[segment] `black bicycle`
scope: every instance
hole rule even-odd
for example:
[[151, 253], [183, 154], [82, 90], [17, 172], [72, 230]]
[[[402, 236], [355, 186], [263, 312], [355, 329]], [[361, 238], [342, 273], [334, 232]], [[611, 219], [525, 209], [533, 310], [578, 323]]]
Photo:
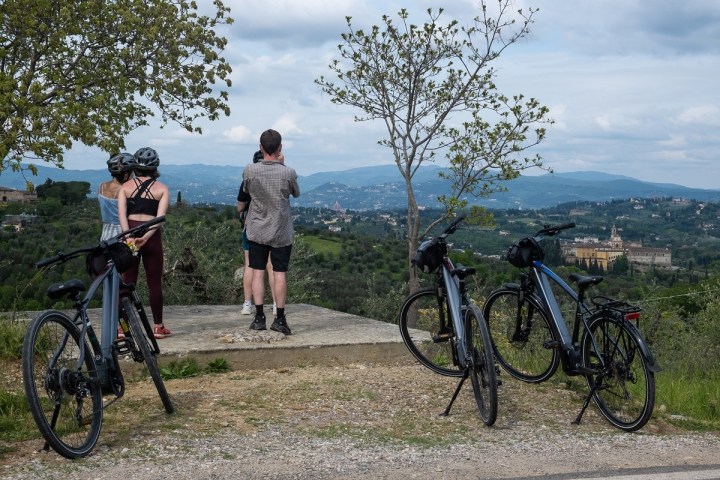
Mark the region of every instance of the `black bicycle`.
[[[485, 302], [483, 313], [488, 324], [496, 360], [512, 376], [527, 383], [540, 383], [550, 378], [561, 364], [565, 373], [571, 376], [583, 375], [590, 390], [581, 410], [573, 423], [580, 423], [582, 416], [592, 398], [604, 417], [613, 425], [626, 431], [634, 431], [644, 426], [651, 417], [655, 401], [655, 386], [654, 373], [661, 371], [637, 327], [641, 309], [625, 302], [599, 296], [586, 300], [587, 289], [603, 281], [603, 276], [583, 276], [572, 272], [568, 278], [577, 285], [577, 293], [547, 266], [542, 262], [545, 255], [539, 241], [576, 225], [570, 223], [558, 226], [546, 226], [531, 237], [525, 238], [510, 248], [506, 259], [516, 267], [526, 269], [520, 276], [520, 282], [507, 284], [491, 293]], [[575, 306], [575, 317], [571, 330], [566, 322], [552, 287], [553, 283], [572, 299]]]
[[[88, 455], [99, 438], [105, 408], [124, 395], [125, 384], [118, 359], [120, 355], [130, 355], [134, 361], [145, 363], [167, 413], [174, 413], [174, 406], [162, 379], [156, 358], [160, 352], [149, 321], [134, 285], [123, 283], [120, 274], [134, 262], [132, 249], [121, 240], [127, 237], [139, 237], [165, 220], [164, 216], [157, 218], [121, 233], [117, 236], [93, 246], [75, 250], [38, 261], [37, 268], [46, 268], [84, 255], [88, 272], [94, 279], [85, 296], [80, 295], [86, 288], [82, 281], [74, 279], [54, 284], [48, 288], [47, 295], [52, 299], [70, 298], [74, 302], [72, 318], [63, 312], [55, 310], [42, 311], [29, 325], [24, 340], [22, 355], [24, 387], [33, 418], [46, 441], [44, 449], [51, 447], [62, 456], [70, 459]], [[99, 341], [86, 310], [101, 285], [103, 292], [101, 338]], [[103, 406], [103, 395], [115, 395], [113, 399]], [[124, 338], [118, 339], [118, 324], [122, 329]]]
[[452, 405], [466, 379], [471, 378], [474, 395], [479, 413], [484, 423], [489, 426], [495, 423], [498, 408], [496, 371], [489, 332], [480, 310], [467, 296], [465, 279], [475, 273], [475, 269], [460, 265], [454, 266], [448, 256], [446, 237], [454, 232], [465, 216], [463, 215], [454, 220], [441, 235], [427, 240], [421, 244], [412, 263], [426, 273], [435, 273], [435, 281], [433, 286], [419, 289], [406, 297], [399, 314], [399, 325], [402, 338], [407, 347], [420, 363], [435, 372], [445, 376], [462, 377], [443, 415], [448, 415]]

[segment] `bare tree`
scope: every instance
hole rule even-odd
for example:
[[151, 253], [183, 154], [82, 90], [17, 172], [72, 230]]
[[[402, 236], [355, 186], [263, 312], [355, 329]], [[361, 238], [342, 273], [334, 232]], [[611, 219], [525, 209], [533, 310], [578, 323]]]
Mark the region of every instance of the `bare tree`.
[[[515, 178], [525, 169], [542, 166], [540, 155], [525, 157], [525, 151], [544, 140], [549, 110], [533, 98], [526, 100], [523, 95], [506, 96], [497, 91], [494, 81], [497, 72], [489, 65], [508, 47], [527, 35], [536, 9], [512, 11], [512, 0], [498, 0], [492, 9], [482, 0], [480, 12], [469, 25], [461, 26], [454, 19], [444, 26], [439, 23], [443, 10], [427, 10], [428, 19], [422, 26], [410, 23], [408, 10], [402, 9], [398, 14], [399, 20], [397, 24], [387, 15], [382, 17], [382, 26], [373, 26], [369, 32], [353, 28], [351, 16], [346, 18], [349, 32], [342, 34], [343, 43], [339, 45], [340, 59], [334, 59], [329, 68], [337, 77], [337, 83], [322, 76], [315, 82], [336, 104], [353, 106], [364, 113], [355, 117], [356, 121], [382, 120], [386, 126], [388, 135], [377, 143], [390, 149], [407, 190], [408, 259], [412, 258], [420, 240], [431, 228], [469, 205], [468, 196], [487, 196], [504, 189], [502, 182]], [[450, 167], [442, 174], [450, 183], [450, 194], [437, 197], [446, 210], [444, 214], [423, 227], [413, 188], [413, 177], [422, 164], [435, 161], [439, 155], [446, 158]], [[481, 218], [483, 210], [473, 206], [474, 218]], [[415, 273], [411, 270], [411, 288], [417, 284]]]

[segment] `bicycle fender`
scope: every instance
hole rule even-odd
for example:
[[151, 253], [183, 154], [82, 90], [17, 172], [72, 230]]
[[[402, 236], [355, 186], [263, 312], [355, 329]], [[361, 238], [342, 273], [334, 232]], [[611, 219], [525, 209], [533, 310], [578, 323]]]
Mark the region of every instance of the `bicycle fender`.
[[646, 362], [649, 370], [655, 373], [660, 372], [662, 369], [656, 362], [648, 346], [643, 337], [635, 325], [631, 323], [624, 320], [619, 320], [625, 322], [625, 325], [631, 333], [631, 334], [635, 336], [636, 341], [640, 349], [641, 354]]

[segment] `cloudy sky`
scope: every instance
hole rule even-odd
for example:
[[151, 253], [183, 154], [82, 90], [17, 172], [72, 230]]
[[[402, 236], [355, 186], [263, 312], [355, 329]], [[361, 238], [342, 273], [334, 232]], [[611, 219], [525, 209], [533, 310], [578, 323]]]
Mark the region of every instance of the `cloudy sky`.
[[[547, 138], [536, 150], [555, 172], [596, 171], [626, 175], [647, 181], [671, 183], [720, 190], [720, 2], [713, 0], [515, 0], [517, 8], [539, 7], [530, 36], [504, 52], [496, 65], [499, 90], [508, 95], [521, 93], [548, 106], [555, 123], [549, 128]], [[225, 0], [236, 22], [225, 32], [230, 44], [224, 55], [232, 64], [231, 115], [216, 122], [203, 124], [204, 135], [185, 133], [171, 124], [161, 131], [158, 122], [133, 132], [127, 139], [128, 150], [153, 145], [166, 165], [195, 163], [244, 166], [257, 148], [260, 132], [273, 127], [282, 133], [287, 163], [303, 174], [393, 163], [389, 153], [375, 143], [386, 134], [383, 124], [353, 122], [354, 110], [333, 105], [313, 82], [321, 75], [332, 76], [327, 66], [336, 55], [341, 33], [346, 30], [345, 16], [352, 16], [355, 28], [379, 25], [383, 14], [394, 16], [400, 8], [408, 9], [417, 23], [425, 20], [425, 9], [444, 7], [444, 21], [470, 19], [478, 13], [476, 1], [466, 0], [386, 0]], [[104, 166], [105, 154], [85, 147], [76, 147], [66, 155], [66, 168], [96, 168], [94, 162]]]

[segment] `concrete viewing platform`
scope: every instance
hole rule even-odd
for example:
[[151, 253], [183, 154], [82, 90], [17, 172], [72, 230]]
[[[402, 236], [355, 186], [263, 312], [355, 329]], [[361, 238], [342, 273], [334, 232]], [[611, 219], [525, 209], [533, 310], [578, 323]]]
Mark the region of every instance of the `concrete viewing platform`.
[[[286, 306], [286, 316], [293, 335], [287, 336], [269, 329], [273, 319], [272, 312], [266, 306], [267, 331], [256, 331], [248, 329], [254, 315], [241, 315], [239, 305], [199, 305], [187, 306], [169, 305], [164, 307], [164, 324], [173, 332], [172, 336], [158, 340], [161, 352], [158, 362], [162, 365], [188, 357], [196, 359], [201, 365], [218, 358], [223, 358], [234, 368], [264, 369], [296, 366], [366, 364], [390, 364], [413, 361], [401, 338], [398, 326], [354, 315], [306, 304], [292, 304]], [[99, 309], [92, 309], [91, 318], [94, 327], [99, 330]]]

